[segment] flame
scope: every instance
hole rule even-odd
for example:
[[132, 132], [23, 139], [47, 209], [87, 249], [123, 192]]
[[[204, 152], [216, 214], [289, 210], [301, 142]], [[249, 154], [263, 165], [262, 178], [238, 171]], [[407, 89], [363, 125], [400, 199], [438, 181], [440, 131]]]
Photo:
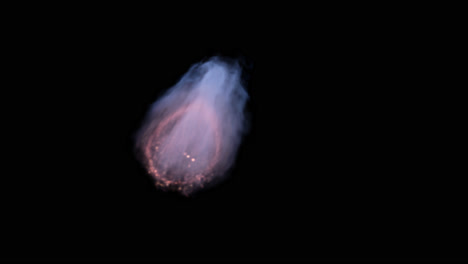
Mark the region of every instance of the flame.
[[147, 169], [149, 174], [153, 176], [156, 186], [165, 189], [174, 190], [188, 196], [195, 191], [204, 187], [226, 171], [232, 163], [242, 132], [245, 132], [243, 110], [244, 104], [248, 97], [240, 82], [240, 67], [236, 64], [229, 64], [222, 62], [216, 57], [207, 62], [193, 66], [186, 75], [159, 100], [153, 106], [144, 124], [137, 137], [137, 147], [142, 156], [142, 160]]

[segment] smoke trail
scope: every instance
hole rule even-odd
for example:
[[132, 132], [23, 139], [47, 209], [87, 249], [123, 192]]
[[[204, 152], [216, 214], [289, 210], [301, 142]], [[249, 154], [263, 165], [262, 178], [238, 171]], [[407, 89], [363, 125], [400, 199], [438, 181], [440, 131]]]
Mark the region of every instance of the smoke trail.
[[229, 63], [215, 56], [206, 62], [196, 64], [161, 98], [155, 102], [148, 114], [144, 123], [137, 136], [136, 146], [141, 158], [149, 173], [154, 177], [157, 186], [166, 189], [176, 190], [187, 196], [216, 179], [220, 178], [232, 164], [242, 135], [245, 131], [244, 106], [248, 96], [241, 84], [241, 69], [238, 63]]

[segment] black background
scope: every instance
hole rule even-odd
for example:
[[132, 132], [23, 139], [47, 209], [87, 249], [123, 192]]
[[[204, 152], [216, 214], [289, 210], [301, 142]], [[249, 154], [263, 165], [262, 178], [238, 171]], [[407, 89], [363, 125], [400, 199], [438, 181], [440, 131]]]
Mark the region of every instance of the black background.
[[[224, 12], [180, 20], [187, 14], [174, 13], [174, 18], [163, 17], [164, 11], [153, 13], [144, 8], [108, 7], [85, 9], [61, 7], [61, 12], [34, 12], [34, 7], [21, 9], [36, 14], [25, 19], [12, 18], [12, 48], [5, 52], [13, 57], [10, 69], [15, 73], [11, 88], [20, 94], [14, 105], [13, 123], [7, 130], [19, 138], [9, 156], [19, 161], [2, 179], [4, 231], [2, 237], [6, 244], [1, 256], [10, 259], [138, 259], [154, 260], [275, 259], [450, 258], [460, 257], [464, 244], [458, 243], [462, 211], [456, 205], [464, 196], [457, 189], [459, 175], [451, 169], [439, 150], [445, 143], [434, 140], [452, 120], [438, 115], [447, 105], [435, 90], [436, 81], [425, 69], [435, 57], [427, 57], [425, 25], [408, 13], [360, 12], [348, 12], [346, 7], [318, 7], [309, 14], [288, 13], [294, 21], [273, 12], [260, 20], [261, 9], [252, 12], [253, 22], [246, 22], [242, 6], [231, 24], [217, 23]], [[234, 167], [224, 182], [191, 198], [158, 191], [133, 154], [133, 137], [150, 105], [182, 76], [190, 66], [214, 55], [240, 59], [245, 65], [246, 88], [250, 96], [246, 109], [249, 114], [251, 127], [242, 144]]]

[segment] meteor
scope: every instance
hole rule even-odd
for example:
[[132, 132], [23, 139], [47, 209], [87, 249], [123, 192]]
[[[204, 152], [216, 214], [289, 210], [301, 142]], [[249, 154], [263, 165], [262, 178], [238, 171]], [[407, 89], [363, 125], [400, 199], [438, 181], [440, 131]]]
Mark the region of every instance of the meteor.
[[154, 180], [156, 186], [164, 190], [172, 190], [188, 196], [211, 183], [219, 182], [233, 163], [241, 140], [247, 129], [244, 108], [248, 95], [241, 82], [242, 70], [238, 62], [224, 60], [218, 57], [214, 57], [206, 61], [193, 65], [181, 79], [152, 105], [136, 137], [136, 148], [138, 157]]

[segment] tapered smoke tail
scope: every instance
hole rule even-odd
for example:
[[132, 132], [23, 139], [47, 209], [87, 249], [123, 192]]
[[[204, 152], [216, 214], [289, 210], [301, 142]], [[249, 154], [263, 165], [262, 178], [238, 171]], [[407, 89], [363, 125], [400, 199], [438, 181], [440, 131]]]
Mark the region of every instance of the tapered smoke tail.
[[170, 89], [162, 98], [155, 102], [147, 116], [145, 121], [137, 136], [136, 146], [143, 163], [154, 178], [157, 186], [167, 189], [177, 190], [186, 195], [190, 194], [216, 179], [220, 179], [233, 162], [245, 128], [244, 107], [248, 96], [241, 83], [241, 67], [236, 63], [229, 63], [216, 57], [206, 62], [193, 65], [175, 86]]

